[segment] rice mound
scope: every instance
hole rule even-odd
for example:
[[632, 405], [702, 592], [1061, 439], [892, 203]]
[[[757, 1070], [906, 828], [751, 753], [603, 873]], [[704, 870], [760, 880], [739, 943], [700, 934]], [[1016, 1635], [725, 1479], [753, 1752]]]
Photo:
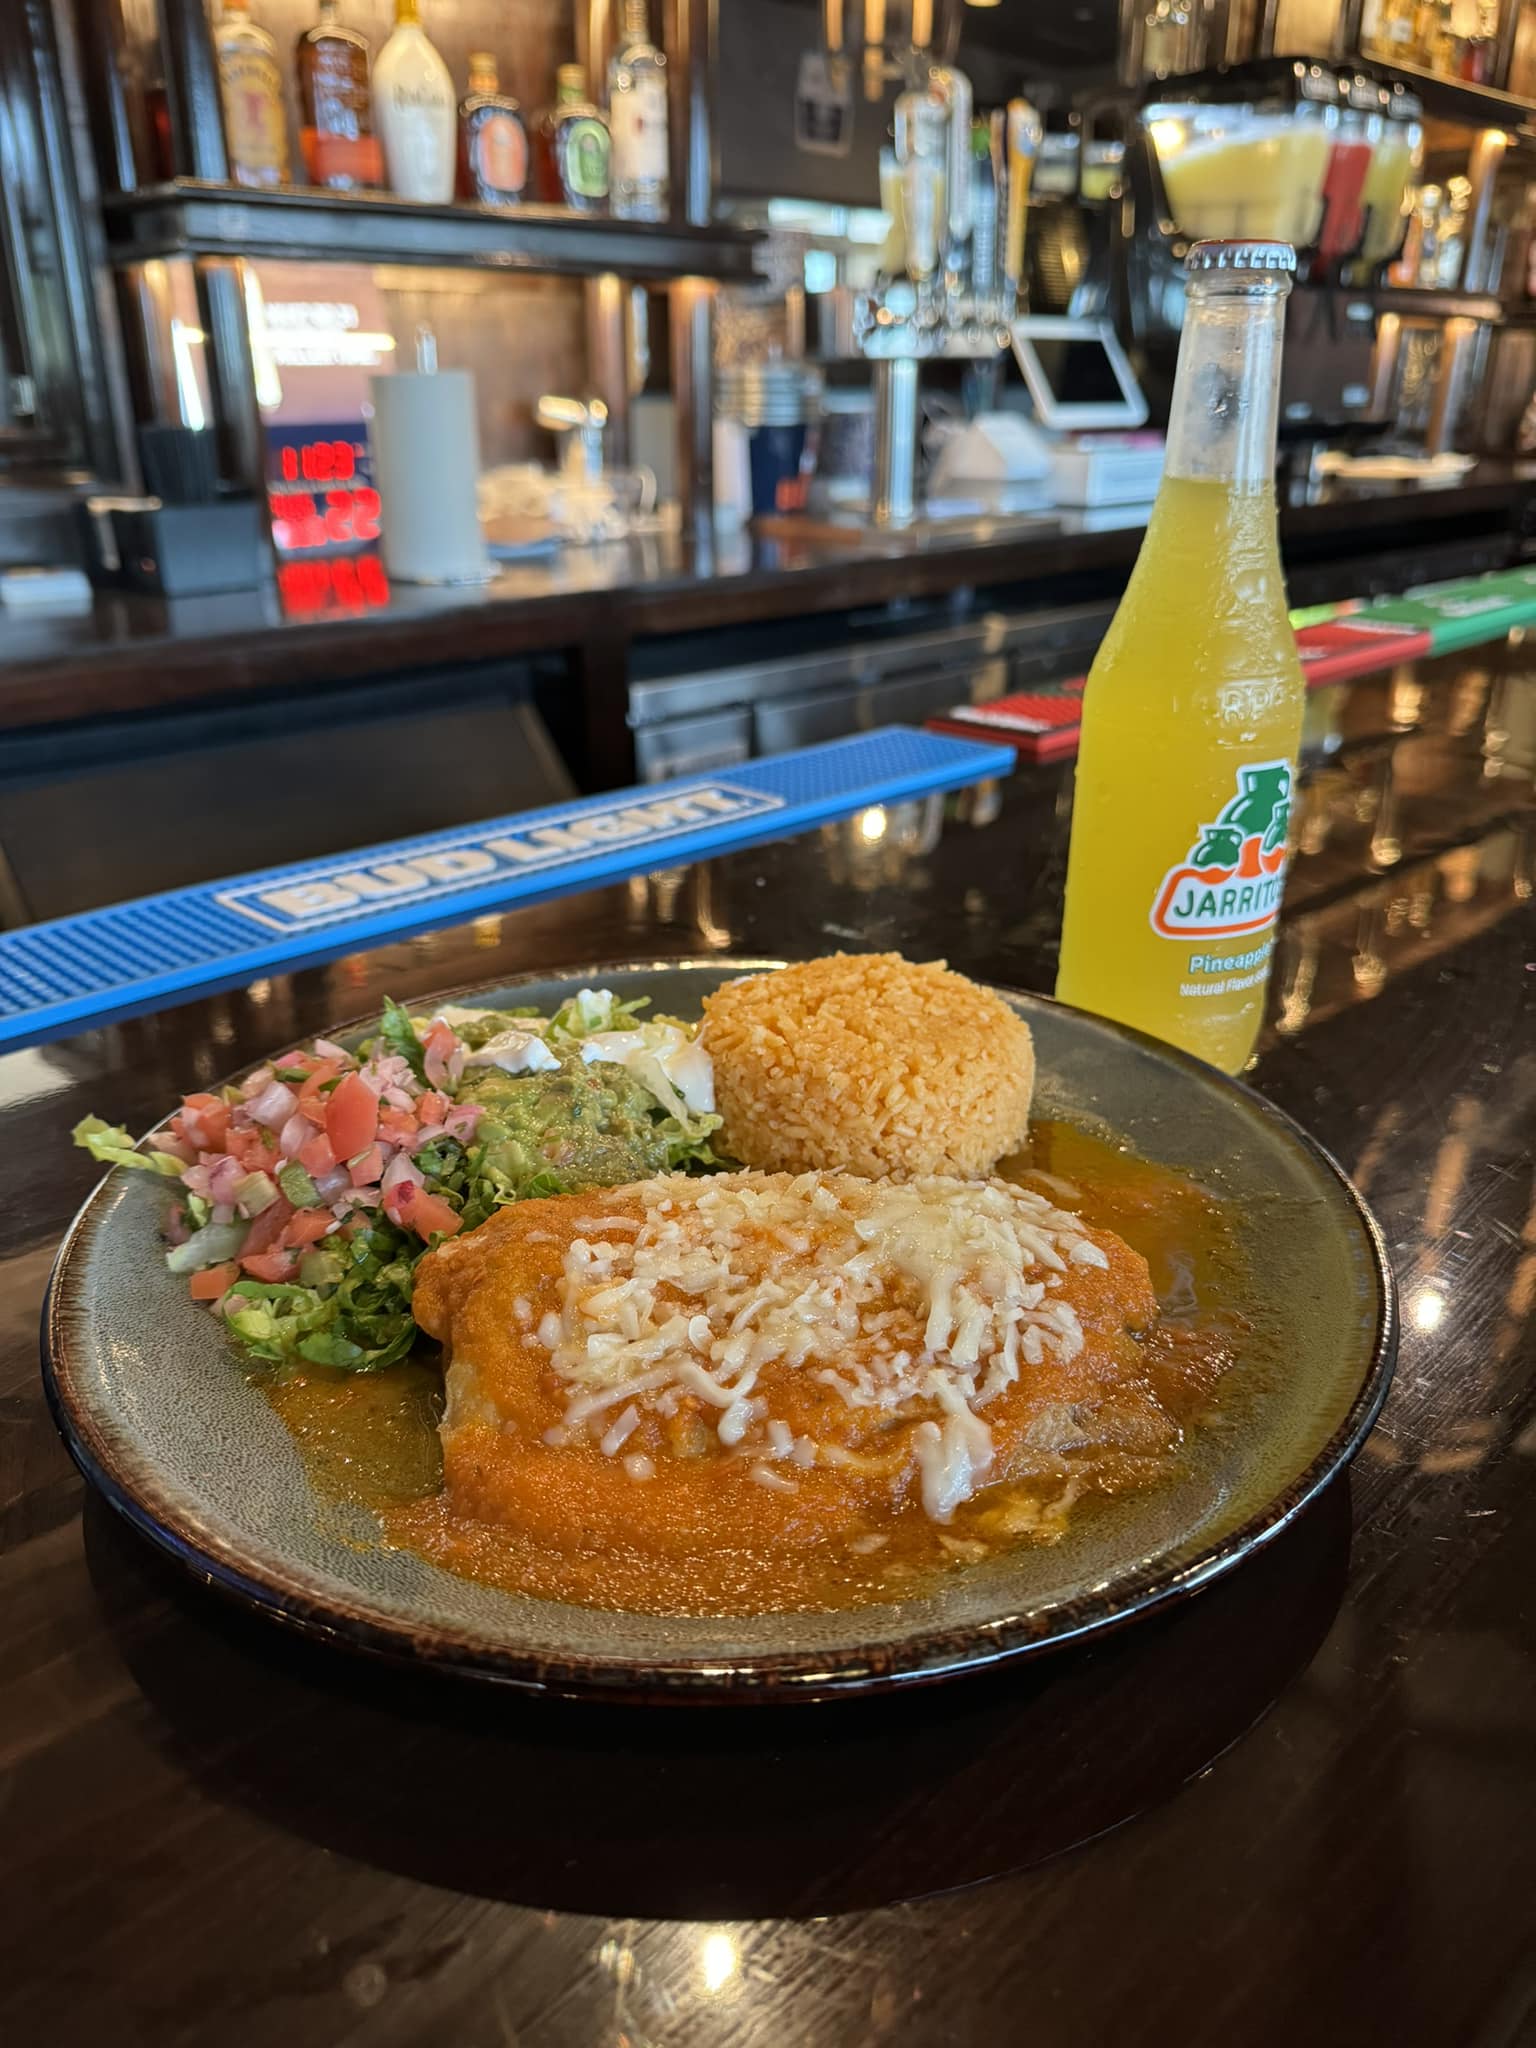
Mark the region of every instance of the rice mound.
[[717, 1106], [725, 1122], [720, 1143], [741, 1164], [766, 1171], [841, 1170], [867, 1176], [982, 1175], [1025, 1141], [1036, 1060], [1029, 1026], [998, 997], [937, 962], [917, 966], [896, 954], [834, 955], [728, 983], [705, 1001], [702, 1041], [713, 1060]]

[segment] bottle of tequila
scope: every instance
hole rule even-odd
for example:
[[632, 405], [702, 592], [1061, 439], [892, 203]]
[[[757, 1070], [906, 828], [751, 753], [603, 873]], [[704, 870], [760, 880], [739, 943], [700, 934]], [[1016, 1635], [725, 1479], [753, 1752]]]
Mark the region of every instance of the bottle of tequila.
[[612, 141], [612, 211], [620, 218], [666, 221], [669, 210], [668, 100], [665, 56], [650, 42], [646, 0], [625, 0], [621, 41], [609, 67], [609, 119]]
[[600, 111], [587, 100], [586, 73], [581, 65], [562, 65], [557, 72], [557, 106], [553, 137], [553, 153], [565, 204], [575, 211], [591, 213], [607, 212], [610, 187], [611, 143], [608, 123]]
[[529, 142], [522, 111], [516, 100], [500, 91], [497, 61], [491, 53], [477, 52], [470, 55], [468, 92], [460, 107], [460, 196], [489, 205], [511, 205], [522, 198], [529, 174]]

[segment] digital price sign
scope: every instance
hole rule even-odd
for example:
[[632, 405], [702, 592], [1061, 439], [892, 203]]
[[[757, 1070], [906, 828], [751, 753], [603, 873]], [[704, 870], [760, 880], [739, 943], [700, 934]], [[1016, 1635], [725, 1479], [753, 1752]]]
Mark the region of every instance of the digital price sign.
[[274, 544], [280, 556], [291, 556], [372, 545], [380, 537], [381, 499], [373, 485], [367, 440], [356, 427], [318, 428], [268, 428], [268, 492]]

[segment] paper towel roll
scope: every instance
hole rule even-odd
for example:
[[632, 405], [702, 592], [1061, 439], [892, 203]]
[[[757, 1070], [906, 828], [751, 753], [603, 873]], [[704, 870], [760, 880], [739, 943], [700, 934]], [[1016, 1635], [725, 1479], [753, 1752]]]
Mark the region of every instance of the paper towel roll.
[[370, 378], [373, 418], [370, 431], [376, 482], [382, 502], [382, 556], [388, 575], [399, 580], [426, 583], [485, 582], [489, 573], [476, 499], [479, 459], [473, 376], [463, 369], [431, 373], [403, 372]]

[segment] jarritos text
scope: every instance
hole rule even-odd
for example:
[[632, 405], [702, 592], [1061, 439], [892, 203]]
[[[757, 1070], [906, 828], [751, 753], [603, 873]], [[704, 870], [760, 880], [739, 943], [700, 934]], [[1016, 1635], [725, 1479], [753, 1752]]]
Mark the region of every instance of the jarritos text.
[[1157, 890], [1151, 912], [1153, 930], [1170, 939], [1235, 937], [1264, 930], [1275, 922], [1283, 888], [1292, 783], [1290, 763], [1278, 761], [1241, 766], [1237, 772], [1237, 793], [1226, 804], [1215, 821], [1203, 826], [1185, 861], [1167, 871]]

